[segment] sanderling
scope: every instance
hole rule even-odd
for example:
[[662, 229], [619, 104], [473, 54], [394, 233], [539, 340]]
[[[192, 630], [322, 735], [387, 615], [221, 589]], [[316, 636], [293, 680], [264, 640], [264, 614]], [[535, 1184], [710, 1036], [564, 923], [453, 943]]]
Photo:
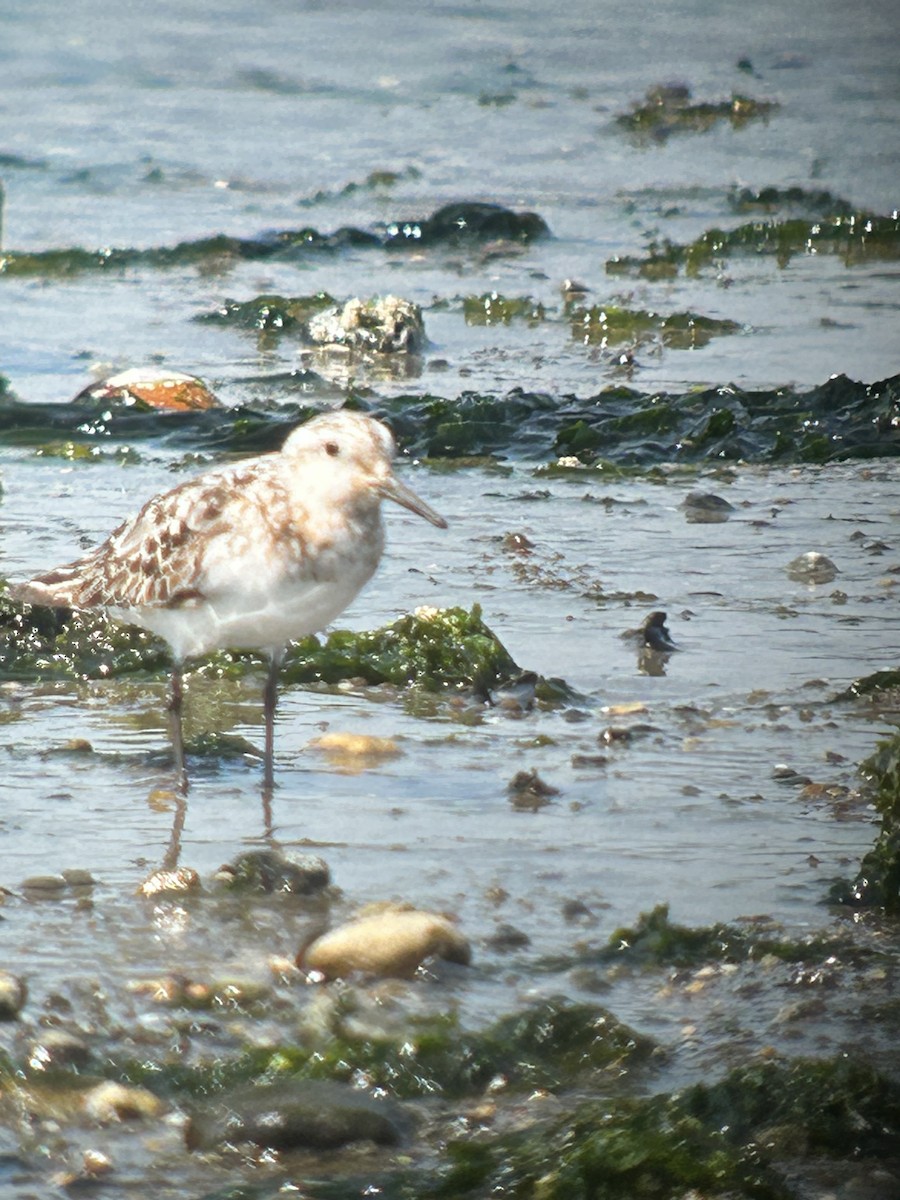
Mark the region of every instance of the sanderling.
[[106, 610], [114, 619], [148, 629], [167, 641], [174, 657], [169, 704], [176, 769], [182, 786], [186, 785], [182, 723], [183, 667], [185, 660], [221, 648], [261, 651], [270, 661], [264, 693], [265, 733], [264, 787], [273, 786], [273, 749], [278, 670], [288, 642], [321, 630], [346, 608], [377, 568], [385, 544], [380, 501], [389, 498], [443, 529], [447, 522], [392, 473], [395, 444], [389, 430], [373, 418], [346, 410], [318, 416], [291, 432], [281, 450], [212, 470], [152, 499], [88, 555], [10, 589], [16, 599], [36, 605]]

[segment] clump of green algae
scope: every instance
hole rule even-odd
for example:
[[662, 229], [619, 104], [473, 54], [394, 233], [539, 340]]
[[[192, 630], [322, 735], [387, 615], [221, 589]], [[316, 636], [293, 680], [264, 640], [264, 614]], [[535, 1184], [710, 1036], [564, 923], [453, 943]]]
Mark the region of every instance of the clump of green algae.
[[[480, 695], [521, 672], [512, 657], [483, 620], [478, 604], [469, 609], [420, 609], [374, 631], [336, 630], [321, 642], [312, 636], [290, 646], [282, 676], [290, 683], [333, 683], [352, 678], [371, 684], [413, 685], [431, 692], [470, 690]], [[141, 672], [164, 674], [172, 663], [165, 644], [144, 630], [110, 621], [100, 613], [21, 605], [0, 592], [0, 679], [110, 679]], [[222, 651], [196, 663], [202, 673], [238, 678], [256, 668], [259, 660], [253, 655]]]

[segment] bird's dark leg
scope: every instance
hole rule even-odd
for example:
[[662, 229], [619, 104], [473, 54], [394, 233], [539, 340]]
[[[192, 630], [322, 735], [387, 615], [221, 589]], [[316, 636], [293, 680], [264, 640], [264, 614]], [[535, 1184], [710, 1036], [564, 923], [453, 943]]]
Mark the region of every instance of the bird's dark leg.
[[270, 793], [274, 786], [274, 721], [277, 702], [278, 677], [283, 653], [279, 651], [271, 655], [263, 696], [264, 702], [265, 734], [264, 767], [263, 789]]
[[182, 663], [174, 664], [171, 675], [168, 708], [177, 784], [182, 793], [187, 793], [188, 783], [185, 761], [182, 718], [183, 696], [183, 678]]

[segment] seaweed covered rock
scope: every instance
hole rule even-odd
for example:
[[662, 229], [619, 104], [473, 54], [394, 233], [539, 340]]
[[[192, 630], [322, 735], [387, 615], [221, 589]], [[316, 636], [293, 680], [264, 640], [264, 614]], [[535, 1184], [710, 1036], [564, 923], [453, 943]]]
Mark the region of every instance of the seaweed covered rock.
[[124, 246], [89, 250], [82, 247], [65, 247], [36, 251], [5, 250], [0, 256], [0, 276], [64, 278], [91, 271], [121, 271], [129, 268], [166, 269], [190, 267], [210, 269], [234, 262], [274, 259], [295, 261], [313, 253], [331, 253], [346, 250], [384, 247], [417, 249], [424, 245], [461, 245], [496, 240], [527, 242], [549, 234], [548, 226], [537, 213], [513, 211], [499, 204], [463, 201], [444, 206], [427, 218], [392, 221], [372, 231], [349, 226], [325, 233], [310, 227], [265, 232], [251, 238], [220, 234], [183, 241], [174, 245], [150, 247]]
[[690, 88], [683, 84], [662, 84], [649, 88], [643, 103], [635, 105], [631, 112], [616, 117], [616, 123], [638, 142], [664, 142], [676, 134], [705, 132], [720, 122], [727, 121], [737, 130], [752, 121], [767, 118], [780, 107], [776, 101], [759, 100], [737, 93], [722, 101], [692, 101]]
[[842, 1057], [832, 1062], [793, 1061], [764, 1063], [736, 1069], [718, 1082], [696, 1085], [680, 1093], [636, 1099], [588, 1101], [574, 1111], [534, 1129], [473, 1141], [461, 1139], [447, 1147], [452, 1165], [442, 1182], [444, 1195], [483, 1195], [538, 1196], [543, 1200], [631, 1200], [692, 1195], [753, 1197], [757, 1200], [784, 1200], [796, 1194], [781, 1166], [779, 1148], [789, 1144], [795, 1160], [815, 1155], [847, 1159], [894, 1152], [900, 1130], [900, 1088], [873, 1069]]
[[169, 659], [167, 648], [157, 638], [135, 627], [117, 625], [99, 613], [33, 606], [13, 601], [5, 590], [0, 595], [0, 679], [96, 679], [114, 677], [140, 672], [161, 672], [168, 669]]
[[[333, 684], [349, 678], [363, 679], [370, 684], [415, 685], [428, 691], [470, 691], [484, 698], [495, 685], [518, 675], [519, 668], [496, 636], [484, 622], [477, 604], [471, 610], [420, 608], [375, 631], [334, 630], [322, 644], [313, 636], [292, 645], [285, 662], [284, 678], [293, 683], [323, 682]], [[113, 678], [141, 672], [163, 675], [169, 670], [170, 656], [165, 644], [145, 631], [111, 622], [102, 613], [43, 608], [13, 601], [6, 592], [0, 594], [0, 679], [86, 679]], [[223, 651], [198, 662], [200, 672], [238, 677], [258, 667], [258, 659], [251, 654]]]
[[900, 214], [886, 216], [864, 211], [849, 212], [842, 212], [824, 219], [815, 220], [799, 217], [751, 221], [731, 230], [709, 229], [691, 243], [679, 244], [668, 241], [652, 245], [644, 257], [617, 256], [607, 261], [606, 272], [612, 275], [634, 275], [650, 279], [670, 278], [682, 271], [689, 277], [736, 256], [773, 256], [780, 267], [785, 267], [798, 254], [829, 254], [838, 257], [849, 267], [861, 262], [896, 261], [900, 254]]
[[864, 856], [857, 877], [851, 883], [839, 882], [832, 890], [832, 900], [854, 906], [880, 905], [893, 914], [900, 914], [900, 732], [892, 737], [880, 742], [876, 751], [860, 765], [860, 772], [868, 781], [872, 790], [876, 807], [882, 818], [881, 832], [873, 848]]
[[577, 458], [582, 464], [607, 463], [644, 469], [667, 462], [820, 462], [900, 455], [900, 375], [868, 386], [839, 375], [806, 392], [787, 387], [753, 392], [730, 386], [680, 393], [645, 393], [623, 386], [609, 387], [591, 397], [563, 396], [514, 390], [503, 396], [464, 392], [453, 400], [433, 395], [404, 396], [381, 401], [378, 414], [387, 418], [402, 445], [421, 455], [437, 458], [488, 455]]
[[261, 850], [245, 851], [238, 855], [233, 862], [223, 865], [216, 873], [216, 880], [220, 885], [236, 891], [256, 893], [286, 893], [305, 896], [321, 892], [330, 883], [330, 872], [327, 864], [320, 856], [289, 851], [283, 852], [267, 848]]
[[286, 681], [334, 683], [347, 678], [363, 679], [370, 684], [389, 683], [400, 686], [412, 684], [432, 692], [444, 690], [473, 691], [482, 696], [499, 681], [515, 676], [520, 670], [501, 642], [483, 621], [479, 605], [470, 609], [421, 607], [381, 629], [368, 632], [335, 631], [321, 644], [311, 637], [291, 647], [283, 669]]
[[[681, 393], [645, 393], [619, 384], [585, 397], [513, 389], [505, 394], [465, 392], [453, 397], [419, 393], [387, 396], [368, 402], [357, 396], [355, 405], [390, 424], [402, 450], [437, 459], [497, 456], [543, 461], [572, 456], [585, 466], [600, 462], [645, 470], [660, 464], [735, 461], [766, 463], [822, 462], [900, 455], [900, 375], [866, 385], [838, 375], [812, 390], [783, 387], [751, 391], [731, 385]], [[0, 396], [0, 442], [45, 447], [49, 438], [67, 438], [74, 446], [101, 447], [106, 454], [120, 441], [131, 446], [143, 439], [161, 439], [166, 447], [183, 446], [193, 453], [256, 453], [279, 448], [290, 429], [315, 413], [309, 402], [255, 407], [244, 405], [206, 411], [159, 412], [120, 407], [97, 413], [97, 405], [30, 403]], [[304, 393], [319, 389], [321, 381], [290, 375], [279, 386]]]
[[288, 297], [273, 293], [261, 294], [243, 302], [227, 298], [213, 310], [196, 316], [194, 320], [204, 323], [220, 324], [267, 334], [284, 332], [301, 327], [318, 312], [331, 306], [336, 302], [328, 293], [320, 292], [308, 296]]

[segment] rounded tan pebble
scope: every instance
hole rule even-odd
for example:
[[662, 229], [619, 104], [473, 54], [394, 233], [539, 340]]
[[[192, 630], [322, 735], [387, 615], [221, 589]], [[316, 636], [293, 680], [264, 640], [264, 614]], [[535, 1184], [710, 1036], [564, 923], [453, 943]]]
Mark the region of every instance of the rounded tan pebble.
[[471, 961], [471, 945], [450, 920], [437, 914], [416, 910], [392, 909], [358, 919], [329, 931], [307, 946], [298, 965], [332, 978], [359, 972], [367, 974], [406, 977], [413, 975], [422, 962], [433, 956], [466, 965]]
[[106, 1123], [135, 1118], [146, 1118], [158, 1116], [163, 1110], [162, 1101], [147, 1089], [136, 1086], [128, 1086], [112, 1081], [106, 1081], [95, 1086], [85, 1093], [83, 1100], [83, 1109], [87, 1116], [102, 1123]]
[[201, 885], [199, 874], [191, 867], [181, 867], [174, 870], [168, 870], [162, 869], [155, 871], [143, 881], [137, 890], [137, 894], [147, 897], [151, 897], [166, 893], [181, 893], [199, 890]]
[[16, 1017], [26, 1003], [27, 995], [27, 985], [22, 979], [10, 972], [0, 969], [0, 1020], [10, 1020]]

